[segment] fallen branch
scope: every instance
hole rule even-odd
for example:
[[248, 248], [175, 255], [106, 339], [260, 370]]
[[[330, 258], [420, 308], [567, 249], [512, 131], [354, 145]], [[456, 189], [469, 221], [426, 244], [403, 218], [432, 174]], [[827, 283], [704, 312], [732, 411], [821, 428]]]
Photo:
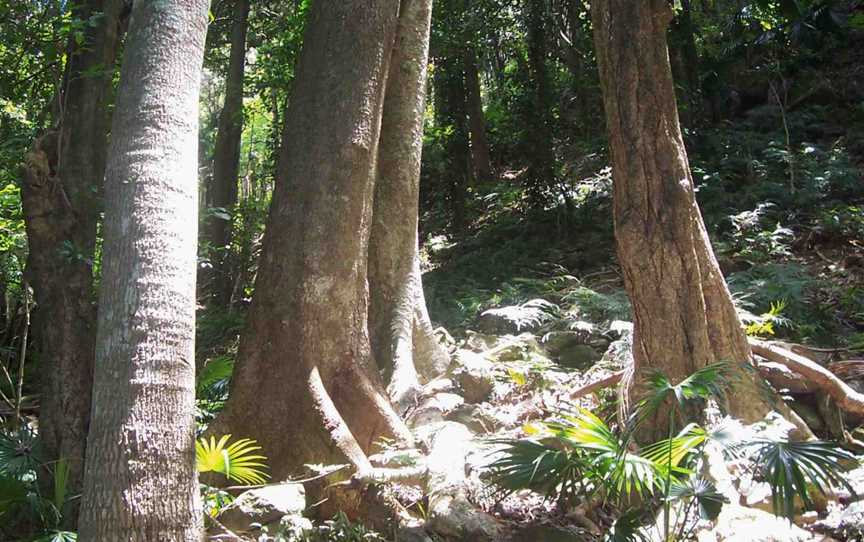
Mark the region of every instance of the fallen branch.
[[765, 342], [750, 338], [749, 342], [754, 353], [776, 363], [782, 364], [807, 379], [812, 386], [828, 394], [842, 410], [859, 415], [864, 416], [864, 394], [858, 392], [847, 385], [830, 371], [810, 359], [790, 351]]
[[570, 399], [577, 399], [601, 389], [617, 385], [621, 381], [626, 370], [621, 370], [610, 375], [600, 380], [584, 385], [573, 392], [569, 396]]

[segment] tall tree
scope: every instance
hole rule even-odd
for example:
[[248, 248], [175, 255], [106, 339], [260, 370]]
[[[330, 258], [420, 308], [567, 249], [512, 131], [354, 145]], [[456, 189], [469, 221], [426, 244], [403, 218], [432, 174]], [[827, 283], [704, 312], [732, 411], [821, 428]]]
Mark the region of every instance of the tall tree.
[[[58, 97], [60, 116], [55, 119], [55, 127], [38, 140], [28, 154], [22, 185], [22, 200], [28, 238], [27, 274], [34, 290], [37, 307], [34, 321], [40, 354], [42, 377], [40, 424], [40, 437], [46, 457], [51, 462], [64, 459], [69, 467], [68, 490], [74, 494], [81, 490], [90, 407], [96, 321], [93, 287], [93, 269], [109, 123], [109, 109], [116, 53], [122, 32], [125, 2], [121, 0], [89, 0], [73, 3], [71, 17], [89, 23], [82, 26], [83, 39], [72, 37], [69, 42], [65, 76]], [[75, 523], [75, 509], [66, 511], [64, 518], [70, 526]]]
[[238, 190], [238, 173], [243, 122], [243, 90], [246, 50], [246, 39], [250, 7], [249, 0], [235, 0], [231, 34], [230, 60], [226, 79], [224, 104], [218, 120], [218, 131], [214, 149], [212, 181], [208, 187], [208, 203], [210, 207], [221, 209], [225, 211], [209, 216], [205, 226], [206, 238], [211, 248], [212, 272], [210, 277], [209, 292], [217, 306], [226, 306], [230, 303], [233, 286], [230, 253], [232, 230], [231, 215], [237, 202]]
[[468, 225], [467, 209], [468, 187], [472, 178], [472, 167], [469, 140], [469, 131], [466, 114], [466, 95], [462, 59], [457, 55], [440, 57], [436, 64], [434, 78], [436, 124], [449, 129], [445, 140], [446, 160], [446, 182], [452, 218], [451, 225], [456, 232], [463, 231]]
[[197, 190], [197, 109], [209, 0], [173, 1], [138, 1], [134, 4], [118, 94], [106, 171], [106, 210], [92, 415], [88, 440], [84, 490], [79, 527], [81, 541], [127, 540], [132, 541], [200, 541], [201, 520], [194, 449], [194, 357]]
[[475, 49], [472, 45], [467, 45], [464, 50], [463, 57], [466, 94], [466, 101], [469, 123], [471, 153], [474, 177], [481, 183], [492, 181], [493, 173], [490, 150], [482, 101], [480, 80]]
[[398, 0], [353, 0], [341, 2], [314, 2], [310, 9], [295, 84], [286, 117], [286, 128], [252, 304], [239, 349], [228, 402], [213, 431], [240, 433], [258, 440], [269, 458], [273, 477], [279, 480], [302, 470], [307, 463], [349, 463], [362, 474], [372, 469], [366, 454], [382, 434], [407, 439], [411, 437], [389, 402], [374, 368], [367, 325], [368, 311], [367, 260], [375, 171], [384, 89], [399, 7]]
[[369, 251], [369, 272], [370, 298], [369, 323], [373, 355], [390, 380], [389, 394], [396, 403], [405, 406], [421, 383], [444, 372], [449, 361], [448, 355], [435, 339], [427, 311], [420, 273], [417, 231], [418, 227], [419, 184], [421, 160], [432, 0], [402, 0], [396, 37], [389, 68], [378, 152], [378, 163]]
[[[751, 353], [728, 290], [713, 253], [696, 200], [686, 152], [681, 135], [665, 35], [673, 13], [667, 0], [596, 0], [591, 3], [595, 45], [603, 91], [613, 171], [614, 222], [618, 255], [634, 313], [634, 361], [637, 386], [652, 370], [661, 370], [677, 382], [706, 364], [722, 360], [738, 363], [750, 363]], [[754, 379], [754, 371], [740, 369], [735, 394], [731, 394], [729, 408], [735, 416], [751, 422], [764, 416], [774, 405]]]
[[545, 188], [555, 185], [555, 163], [552, 108], [553, 98], [550, 75], [547, 63], [549, 23], [545, 0], [526, 0], [525, 10], [527, 33], [528, 68], [533, 97], [533, 102], [526, 121], [528, 142], [530, 150], [530, 159], [527, 182], [529, 195], [534, 205], [542, 205], [546, 201]]

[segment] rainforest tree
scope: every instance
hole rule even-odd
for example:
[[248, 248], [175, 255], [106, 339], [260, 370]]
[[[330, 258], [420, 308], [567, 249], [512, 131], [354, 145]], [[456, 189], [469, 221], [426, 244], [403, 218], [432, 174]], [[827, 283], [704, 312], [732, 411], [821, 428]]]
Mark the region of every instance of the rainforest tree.
[[194, 363], [197, 188], [197, 106], [209, 0], [176, 2], [135, 2], [124, 57], [106, 171], [106, 213], [93, 397], [80, 525], [80, 539], [86, 542], [109, 540], [152, 541], [156, 540], [197, 541], [201, 536], [201, 519], [194, 448]]

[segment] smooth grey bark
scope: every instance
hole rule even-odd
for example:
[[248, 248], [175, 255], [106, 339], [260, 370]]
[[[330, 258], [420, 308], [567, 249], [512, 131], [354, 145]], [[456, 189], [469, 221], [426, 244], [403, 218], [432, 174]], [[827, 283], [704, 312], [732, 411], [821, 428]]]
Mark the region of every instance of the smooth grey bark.
[[[116, 54], [122, 34], [125, 3], [121, 0], [89, 0], [72, 5], [72, 13], [77, 19], [96, 22], [84, 26], [82, 42], [70, 38], [65, 82], [58, 96], [60, 117], [56, 119], [56, 127], [35, 142], [27, 157], [22, 186], [22, 198], [28, 241], [27, 275], [34, 289], [36, 307], [34, 332], [40, 357], [41, 376], [39, 434], [45, 457], [49, 464], [64, 459], [69, 469], [67, 489], [71, 496], [81, 492], [90, 407], [96, 321], [95, 299], [93, 293], [93, 268], [110, 118], [109, 111]], [[77, 500], [63, 512], [64, 526], [74, 528], [77, 515]], [[43, 487], [54, 487], [51, 472], [45, 472]]]
[[[208, 188], [210, 207], [221, 208], [231, 215], [237, 202], [238, 194], [238, 175], [243, 125], [243, 85], [245, 68], [246, 42], [250, 5], [248, 0], [235, 0], [231, 36], [231, 48], [224, 103], [218, 122], [218, 131], [214, 149], [212, 182]], [[232, 221], [216, 216], [209, 216], [205, 225], [206, 239], [211, 245], [212, 267], [210, 274], [208, 289], [213, 302], [218, 306], [224, 307], [230, 305], [233, 286], [230, 250], [232, 235]]]
[[[660, 370], [677, 383], [705, 364], [726, 360], [739, 368], [734, 393], [730, 394], [728, 407], [733, 415], [750, 422], [760, 419], [773, 408], [788, 412], [784, 405], [757, 381], [756, 371], [742, 366], [752, 364], [751, 352], [708, 238], [695, 197], [693, 184], [679, 123], [665, 34], [673, 14], [666, 0], [596, 0], [591, 3], [595, 45], [605, 105], [613, 172], [614, 222], [618, 255], [634, 314], [634, 365], [637, 394], [643, 381], [653, 370]], [[657, 437], [665, 434], [663, 414], [651, 425]]]
[[417, 230], [418, 226], [419, 188], [432, 0], [402, 0], [396, 37], [389, 68], [378, 150], [378, 164], [369, 250], [369, 282], [370, 290], [369, 323], [373, 355], [389, 380], [388, 392], [392, 400], [404, 409], [417, 393], [421, 383], [443, 373], [449, 363], [449, 356], [435, 339], [426, 308], [419, 262]]
[[[350, 464], [361, 476], [372, 469], [366, 455], [381, 435], [410, 440], [410, 434], [394, 410], [375, 375], [367, 326], [368, 310], [367, 261], [376, 162], [385, 84], [398, 14], [399, 0], [355, 0], [340, 2], [312, 2], [295, 84], [286, 116], [282, 148], [252, 304], [240, 344], [228, 402], [222, 414], [211, 427], [214, 433], [234, 433], [259, 440], [275, 480], [302, 473], [308, 463]], [[359, 501], [343, 502], [331, 498], [326, 506], [344, 505], [346, 511], [356, 510]]]
[[194, 367], [198, 100], [209, 0], [185, 0], [181, 2], [135, 1], [119, 86], [105, 178], [106, 202], [103, 258], [92, 409], [79, 529], [81, 542], [146, 541], [200, 541], [202, 520], [194, 450]]

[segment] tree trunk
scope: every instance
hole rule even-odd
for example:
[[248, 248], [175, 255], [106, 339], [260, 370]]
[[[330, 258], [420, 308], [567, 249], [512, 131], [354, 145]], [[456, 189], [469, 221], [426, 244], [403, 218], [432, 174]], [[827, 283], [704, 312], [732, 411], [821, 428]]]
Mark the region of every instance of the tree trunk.
[[487, 183], [493, 180], [493, 173], [490, 152], [482, 103], [481, 90], [476, 56], [474, 48], [468, 45], [464, 52], [464, 68], [468, 118], [469, 122], [471, 153], [474, 175], [478, 182]]
[[552, 100], [552, 92], [547, 64], [547, 17], [544, 0], [527, 0], [527, 41], [529, 74], [533, 90], [533, 106], [526, 120], [530, 149], [530, 160], [526, 183], [528, 187], [528, 193], [533, 205], [541, 207], [548, 201], [547, 188], [555, 186], [555, 159], [553, 139]]
[[[73, 6], [73, 16], [86, 21], [102, 12], [95, 25], [85, 25], [83, 42], [70, 41], [67, 68], [67, 81], [58, 98], [62, 112], [57, 121], [58, 128], [47, 133], [36, 142], [27, 157], [22, 186], [22, 197], [29, 247], [27, 271], [36, 299], [35, 330], [40, 354], [42, 378], [40, 424], [40, 438], [46, 459], [51, 462], [64, 458], [69, 468], [68, 492], [75, 495], [81, 491], [90, 407], [96, 319], [93, 291], [93, 268], [109, 123], [108, 107], [112, 98], [111, 84], [121, 31], [124, 4], [122, 0], [90, 0]], [[73, 506], [64, 513], [64, 526], [74, 528], [78, 506]], [[54, 483], [46, 476], [46, 487]]]
[[[700, 367], [719, 360], [752, 364], [750, 349], [715, 258], [695, 198], [689, 166], [680, 131], [666, 42], [666, 32], [672, 13], [665, 0], [596, 0], [592, 4], [595, 44], [605, 104], [614, 178], [614, 218], [618, 254], [634, 313], [634, 358], [637, 386], [652, 370], [662, 370], [676, 383]], [[754, 371], [742, 369], [729, 405], [732, 414], [749, 422], [761, 419], [772, 407], [771, 397], [754, 381]]]
[[446, 136], [446, 178], [452, 216], [451, 227], [455, 232], [463, 232], [468, 226], [467, 210], [468, 188], [472, 175], [469, 136], [466, 115], [466, 96], [462, 60], [453, 56], [441, 58], [440, 65], [436, 65], [434, 81], [436, 98], [436, 123], [441, 127], [452, 127], [452, 132]]
[[369, 324], [373, 356], [388, 377], [390, 397], [401, 407], [407, 406], [418, 390], [420, 383], [443, 373], [449, 361], [449, 356], [435, 339], [426, 309], [420, 272], [417, 235], [418, 227], [419, 184], [423, 136], [423, 126], [432, 0], [402, 0], [396, 39], [390, 63], [378, 150], [378, 166], [369, 249], [369, 277], [370, 293]]
[[366, 454], [380, 436], [410, 439], [410, 435], [389, 402], [373, 367], [367, 323], [368, 304], [367, 263], [375, 168], [385, 82], [397, 21], [399, 0], [313, 2], [286, 121], [286, 128], [252, 304], [241, 340], [227, 408], [213, 426], [212, 432], [229, 432], [260, 441], [275, 480], [299, 474], [308, 463], [349, 463], [362, 474], [371, 469]]
[[[238, 173], [243, 122], [243, 88], [248, 20], [250, 7], [249, 0], [235, 0], [231, 39], [231, 48], [224, 103], [218, 122], [218, 131], [214, 150], [212, 183], [209, 188], [209, 207], [222, 209], [230, 217], [234, 211], [238, 196]], [[210, 243], [212, 268], [210, 275], [209, 292], [213, 303], [224, 308], [230, 304], [233, 285], [230, 252], [232, 233], [232, 219], [211, 214], [206, 221], [206, 240]]]
[[79, 529], [81, 541], [200, 541], [201, 519], [194, 446], [194, 368], [198, 95], [209, 6], [209, 0], [187, 0], [183, 2], [135, 2], [118, 93], [106, 174], [106, 215], [92, 416], [88, 441], [84, 491]]

